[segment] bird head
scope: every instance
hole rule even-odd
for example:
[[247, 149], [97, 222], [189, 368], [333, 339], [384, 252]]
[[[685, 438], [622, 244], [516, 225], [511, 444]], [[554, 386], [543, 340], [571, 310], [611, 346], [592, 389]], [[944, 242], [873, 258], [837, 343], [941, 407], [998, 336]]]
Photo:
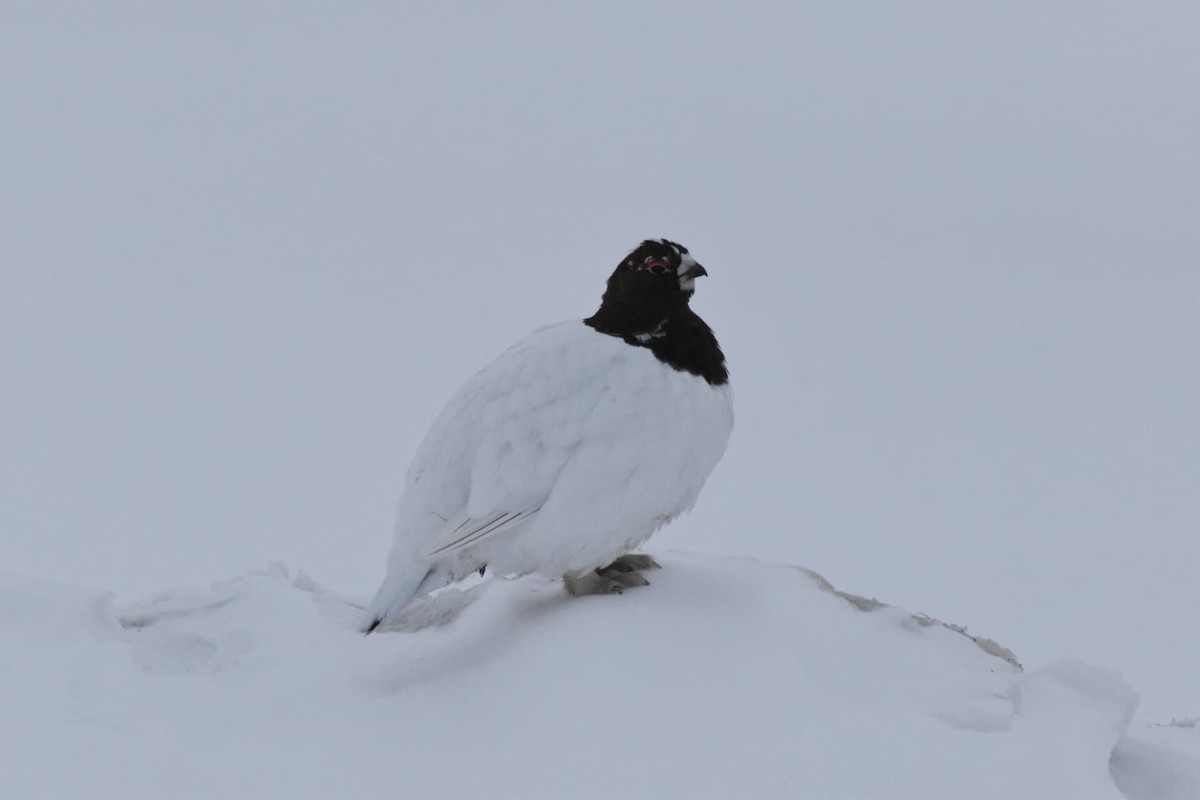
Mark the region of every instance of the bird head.
[[650, 239], [644, 241], [618, 265], [608, 282], [608, 291], [613, 297], [640, 304], [656, 305], [668, 308], [681, 303], [685, 305], [693, 294], [695, 279], [708, 273], [690, 254], [686, 247], [666, 239]]

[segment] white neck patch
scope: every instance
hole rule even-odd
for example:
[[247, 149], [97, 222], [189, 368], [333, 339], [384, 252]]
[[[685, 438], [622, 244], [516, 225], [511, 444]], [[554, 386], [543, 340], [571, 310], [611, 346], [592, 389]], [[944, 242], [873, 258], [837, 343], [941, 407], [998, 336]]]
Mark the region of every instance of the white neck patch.
[[686, 292], [694, 292], [695, 278], [691, 276], [685, 276], [687, 272], [697, 265], [696, 260], [688, 253], [680, 253], [680, 264], [677, 273], [680, 289]]
[[646, 332], [635, 334], [634, 337], [638, 342], [644, 344], [649, 342], [654, 339], [660, 338], [665, 335], [664, 327], [665, 320], [659, 322], [655, 328]]

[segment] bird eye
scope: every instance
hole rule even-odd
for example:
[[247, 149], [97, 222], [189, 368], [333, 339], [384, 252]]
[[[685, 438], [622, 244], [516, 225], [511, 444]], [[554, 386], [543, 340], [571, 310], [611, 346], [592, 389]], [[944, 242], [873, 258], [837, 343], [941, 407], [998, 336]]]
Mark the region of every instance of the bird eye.
[[664, 259], [652, 256], [646, 258], [642, 263], [642, 268], [651, 272], [657, 275], [664, 275], [669, 271], [669, 267]]

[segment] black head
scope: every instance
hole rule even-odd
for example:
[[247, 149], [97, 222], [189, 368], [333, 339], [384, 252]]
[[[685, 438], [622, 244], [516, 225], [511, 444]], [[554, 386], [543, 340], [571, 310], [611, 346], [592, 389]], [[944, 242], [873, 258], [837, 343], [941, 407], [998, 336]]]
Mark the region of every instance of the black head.
[[706, 270], [694, 260], [684, 245], [664, 239], [644, 241], [622, 260], [609, 278], [604, 299], [605, 303], [655, 307], [667, 311], [686, 305], [694, 292], [694, 282], [696, 278], [707, 274]]
[[598, 332], [621, 338], [630, 345], [648, 349], [662, 362], [675, 369], [700, 376], [712, 385], [723, 385], [729, 380], [723, 354], [710, 328], [688, 307], [696, 278], [707, 274], [682, 245], [665, 239], [644, 241], [620, 263], [609, 278], [600, 308], [583, 322]]

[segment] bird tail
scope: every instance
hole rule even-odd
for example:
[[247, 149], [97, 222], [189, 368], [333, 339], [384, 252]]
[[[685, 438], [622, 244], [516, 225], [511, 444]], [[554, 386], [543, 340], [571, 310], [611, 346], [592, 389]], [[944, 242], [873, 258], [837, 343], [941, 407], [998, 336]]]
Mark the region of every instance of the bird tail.
[[416, 569], [402, 570], [390, 570], [370, 604], [362, 630], [365, 635], [370, 634], [390, 616], [404, 608], [417, 596], [430, 590], [435, 571], [431, 568], [421, 566]]

